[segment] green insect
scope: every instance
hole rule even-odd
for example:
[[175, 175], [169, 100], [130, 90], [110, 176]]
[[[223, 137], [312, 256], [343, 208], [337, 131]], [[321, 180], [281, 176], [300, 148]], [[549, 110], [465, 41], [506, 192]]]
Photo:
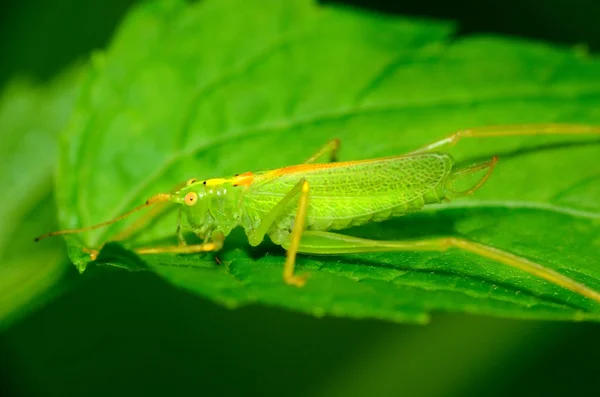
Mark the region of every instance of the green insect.
[[[175, 246], [137, 248], [137, 254], [158, 254], [163, 253], [186, 254], [217, 251], [222, 248], [227, 235], [238, 226], [244, 228], [250, 244], [257, 247], [268, 234], [272, 241], [287, 250], [282, 279], [288, 284], [300, 287], [306, 283], [306, 277], [294, 273], [296, 254], [343, 254], [369, 252], [422, 251], [444, 251], [451, 248], [464, 250], [521, 270], [594, 300], [600, 303], [600, 293], [576, 281], [542, 265], [497, 248], [461, 238], [451, 237], [401, 241], [381, 241], [347, 236], [331, 231], [383, 220], [417, 211], [428, 205], [472, 194], [482, 186], [491, 174], [497, 162], [497, 158], [465, 168], [456, 169], [451, 155], [436, 150], [444, 146], [456, 144], [461, 138], [564, 134], [600, 134], [600, 127], [559, 124], [544, 124], [481, 128], [461, 131], [412, 152], [398, 156], [359, 161], [336, 162], [340, 141], [333, 140], [302, 164], [256, 173], [247, 172], [228, 178], [189, 180], [186, 186], [173, 193], [160, 193], [148, 199], [146, 203], [115, 219], [85, 228], [57, 231], [38, 237], [36, 241], [50, 236], [82, 232], [114, 223], [145, 207], [158, 202], [171, 202], [180, 206], [180, 216], [176, 231], [180, 244]], [[459, 178], [480, 170], [488, 171], [471, 189], [456, 192], [452, 184]], [[201, 244], [187, 245], [183, 232], [192, 232], [205, 241]], [[328, 154], [331, 160], [327, 163], [315, 163], [318, 159]], [[91, 260], [96, 258], [98, 250], [90, 249]]]

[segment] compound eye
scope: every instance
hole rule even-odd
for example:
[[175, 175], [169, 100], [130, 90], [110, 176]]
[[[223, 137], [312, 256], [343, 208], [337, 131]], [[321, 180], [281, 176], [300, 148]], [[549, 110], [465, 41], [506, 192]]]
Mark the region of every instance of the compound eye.
[[185, 205], [192, 206], [196, 204], [198, 200], [198, 196], [197, 193], [193, 192], [188, 192], [184, 198]]
[[196, 178], [192, 178], [190, 179], [186, 182], [186, 186], [189, 186], [197, 181], [197, 179]]

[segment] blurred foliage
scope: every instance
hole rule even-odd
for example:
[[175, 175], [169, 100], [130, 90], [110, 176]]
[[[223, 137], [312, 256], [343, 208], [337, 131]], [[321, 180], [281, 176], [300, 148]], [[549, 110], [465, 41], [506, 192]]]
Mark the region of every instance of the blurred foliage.
[[[576, 389], [579, 395], [594, 395], [596, 367], [593, 358], [600, 353], [596, 324], [563, 324], [518, 322], [477, 317], [437, 315], [429, 327], [402, 326], [373, 321], [356, 321], [330, 318], [318, 319], [271, 309], [252, 307], [229, 311], [174, 288], [150, 273], [130, 273], [91, 268], [89, 277], [78, 277], [78, 284], [51, 304], [0, 334], [0, 383], [4, 395], [76, 396], [85, 395], [159, 395], [181, 393], [282, 395], [400, 395], [500, 395], [524, 393], [531, 395], [564, 395]], [[75, 56], [94, 47], [103, 47], [126, 5], [123, 1], [91, 6], [68, 1], [48, 2], [31, 0], [27, 3], [14, 3], [3, 13], [0, 82], [16, 72], [33, 72], [39, 77], [48, 78]], [[62, 274], [64, 267], [50, 257], [60, 251], [60, 244], [31, 247], [29, 238], [55, 224], [47, 167], [23, 167], [26, 191], [14, 196], [17, 207], [7, 206], [3, 216], [24, 220], [19, 225], [1, 229], [18, 241], [3, 242], [3, 252], [29, 266], [36, 255], [40, 255], [40, 267], [15, 268], [36, 286], [31, 295], [15, 296], [11, 310], [22, 302], [34, 302]], [[569, 13], [538, 2], [537, 9], [555, 17], [554, 31], [562, 31], [563, 43], [586, 41], [578, 38], [569, 41], [569, 33], [595, 29], [584, 23], [586, 14], [564, 29]], [[52, 107], [43, 98], [60, 97], [60, 90], [23, 83], [24, 89], [4, 96], [29, 98], [24, 103], [41, 103], [46, 110]], [[34, 160], [46, 164], [47, 154], [29, 151]], [[4, 136], [11, 132], [2, 128], [2, 142], [21, 142]], [[519, 1], [518, 14], [532, 1]], [[52, 154], [52, 143], [44, 140], [40, 139]], [[60, 126], [60, 117], [45, 126]], [[343, 157], [353, 154], [344, 147]], [[2, 265], [19, 263], [2, 260]], [[545, 37], [543, 31], [537, 31], [537, 37]], [[56, 132], [41, 125], [42, 131]], [[515, 29], [508, 20], [506, 29]]]
[[11, 317], [24, 314], [37, 299], [45, 299], [42, 295], [55, 286], [56, 281], [64, 274], [66, 262], [63, 246], [59, 242], [53, 241], [35, 246], [31, 237], [57, 227], [52, 184], [52, 176], [55, 167], [58, 135], [65, 127], [70, 116], [79, 87], [80, 73], [78, 69], [67, 71], [45, 86], [38, 86], [26, 80], [16, 80], [5, 88], [0, 99], [0, 161], [0, 185], [9, 187], [11, 193], [4, 196], [0, 208], [0, 262], [0, 329], [9, 326]]
[[67, 66], [78, 61], [93, 49], [104, 47], [126, 11], [136, 1], [132, 0], [113, 0], [95, 1], [59, 0], [55, 1], [37, 0], [3, 2], [0, 9], [0, 53], [2, 57], [0, 64], [0, 84], [7, 82], [12, 76], [25, 74], [41, 80], [49, 80]]

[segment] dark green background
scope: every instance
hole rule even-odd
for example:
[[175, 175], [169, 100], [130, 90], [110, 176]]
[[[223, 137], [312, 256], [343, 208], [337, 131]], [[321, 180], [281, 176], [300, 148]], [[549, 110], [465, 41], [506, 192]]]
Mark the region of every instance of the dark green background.
[[[436, 315], [432, 323], [425, 327], [329, 318], [319, 319], [272, 309], [253, 307], [230, 311], [176, 289], [151, 274], [132, 274], [116, 270], [92, 269], [79, 277], [73, 268], [69, 278], [76, 281], [68, 292], [0, 336], [0, 385], [3, 396], [170, 395], [175, 393], [199, 395], [366, 395], [499, 395], [516, 394], [543, 395], [597, 395], [600, 351], [600, 327], [596, 324], [567, 324], [506, 320], [458, 315]], [[79, 2], [74, 0], [28, 0], [3, 5], [0, 20], [0, 85], [19, 73], [45, 80], [92, 49], [104, 47], [132, 1]], [[596, 53], [600, 51], [600, 2], [595, 0], [545, 0], [475, 1], [459, 0], [410, 2], [360, 1], [347, 2], [391, 12], [458, 20], [460, 34], [499, 33], [545, 40], [567, 45], [586, 43]]]

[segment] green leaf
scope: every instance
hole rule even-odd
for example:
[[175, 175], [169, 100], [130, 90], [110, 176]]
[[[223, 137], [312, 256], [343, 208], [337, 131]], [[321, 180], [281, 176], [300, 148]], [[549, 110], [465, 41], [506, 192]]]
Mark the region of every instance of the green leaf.
[[58, 138], [59, 133], [66, 125], [76, 97], [81, 73], [77, 68], [65, 72], [46, 85], [37, 85], [22, 79], [13, 80], [0, 95], [0, 156], [2, 163], [0, 170], [0, 186], [4, 186], [8, 194], [3, 195], [0, 217], [2, 221], [0, 228], [0, 329], [4, 328], [44, 299], [55, 289], [58, 281], [68, 268], [62, 243], [55, 241], [46, 241], [35, 246], [32, 240], [35, 236], [57, 228], [56, 211], [52, 186], [52, 173], [56, 157]]
[[[600, 60], [575, 51], [534, 43], [482, 36], [453, 39], [450, 24], [405, 19], [317, 5], [308, 0], [247, 2], [210, 0], [189, 5], [181, 1], [159, 1], [139, 6], [129, 15], [107, 51], [94, 56], [90, 75], [70, 128], [63, 138], [58, 185], [61, 226], [71, 228], [94, 224], [118, 216], [159, 191], [169, 191], [186, 179], [215, 177], [300, 163], [332, 137], [342, 138], [342, 159], [361, 159], [407, 152], [462, 128], [510, 123], [561, 122], [600, 124]], [[309, 283], [302, 289], [286, 286], [281, 279], [284, 250], [267, 242], [256, 249], [250, 249], [242, 232], [233, 232], [219, 256], [223, 264], [218, 266], [211, 255], [124, 257], [113, 244], [102, 252], [98, 262], [124, 267], [146, 265], [177, 286], [232, 307], [255, 302], [316, 314], [424, 322], [432, 311], [464, 312], [533, 319], [600, 320], [600, 305], [574, 293], [486, 259], [454, 250], [446, 253], [367, 254], [332, 257], [299, 256], [298, 273], [310, 272]], [[598, 138], [532, 137], [461, 142], [454, 152], [461, 163], [500, 154], [501, 161], [489, 182], [473, 197], [411, 215], [347, 232], [381, 240], [447, 235], [461, 236], [513, 252], [555, 269], [596, 290], [600, 290], [600, 269], [597, 264], [600, 242], [600, 176], [597, 165]], [[170, 214], [153, 222], [132, 244], [173, 238], [176, 222]], [[95, 247], [121, 232], [134, 219], [72, 239], [73, 247]]]

